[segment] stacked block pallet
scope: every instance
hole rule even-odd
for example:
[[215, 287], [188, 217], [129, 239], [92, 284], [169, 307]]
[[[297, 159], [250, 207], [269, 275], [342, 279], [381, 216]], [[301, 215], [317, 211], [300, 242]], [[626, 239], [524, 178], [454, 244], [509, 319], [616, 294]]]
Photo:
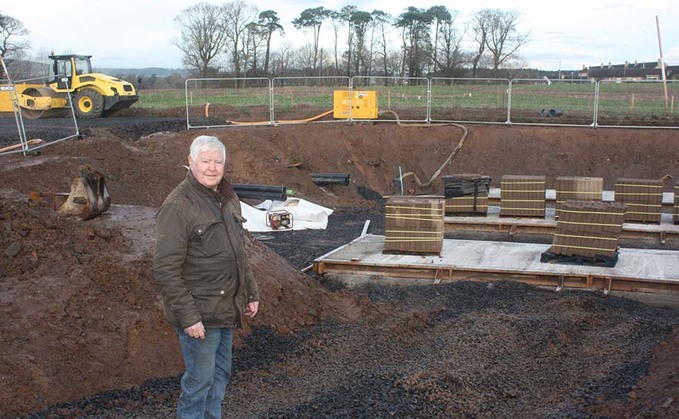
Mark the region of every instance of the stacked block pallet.
[[500, 216], [525, 217], [532, 217], [543, 218], [545, 215], [545, 193], [546, 185], [545, 176], [527, 176], [505, 175], [501, 177], [500, 200]]
[[456, 175], [443, 176], [444, 186], [445, 210], [445, 214], [466, 215], [487, 214], [488, 208], [488, 195], [490, 187], [490, 177], [478, 174], [460, 174]]
[[392, 197], [387, 200], [385, 219], [385, 240], [383, 253], [397, 253], [440, 254], [443, 245], [444, 231], [444, 200], [440, 198], [416, 197]]
[[556, 201], [555, 206], [557, 220], [560, 215], [560, 210], [564, 203], [569, 200], [596, 201], [602, 200], [603, 194], [603, 178], [599, 177], [579, 177], [561, 176], [556, 178]]
[[572, 263], [614, 266], [617, 261], [618, 253], [618, 242], [625, 219], [626, 205], [622, 203], [597, 201], [574, 201], [568, 200], [561, 204], [561, 214], [557, 222], [552, 244], [549, 250], [542, 254], [541, 261], [546, 262], [554, 261], [564, 263]]
[[627, 211], [625, 221], [630, 222], [655, 223], [660, 224], [661, 220], [662, 207], [663, 187], [662, 180], [623, 178], [616, 179], [614, 194], [615, 193], [615, 202], [625, 203], [627, 206]]

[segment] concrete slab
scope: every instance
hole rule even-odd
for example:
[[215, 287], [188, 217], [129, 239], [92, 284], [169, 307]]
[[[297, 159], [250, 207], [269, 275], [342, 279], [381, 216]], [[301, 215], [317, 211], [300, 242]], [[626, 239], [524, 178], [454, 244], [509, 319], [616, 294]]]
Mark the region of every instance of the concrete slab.
[[549, 249], [550, 245], [544, 244], [470, 240], [445, 239], [440, 256], [404, 254], [383, 254], [384, 236], [366, 235], [315, 260], [314, 269], [319, 273], [337, 271], [363, 273], [368, 272], [406, 277], [414, 275], [421, 275], [426, 278], [446, 278], [455, 279], [455, 276], [512, 278], [535, 284], [545, 283], [560, 285], [553, 279], [560, 278], [564, 287], [591, 288], [606, 287], [620, 291], [646, 291], [666, 290], [679, 293], [679, 251], [651, 249], [620, 249], [619, 259], [615, 267], [608, 267], [554, 263], [544, 263], [540, 261], [541, 254]]

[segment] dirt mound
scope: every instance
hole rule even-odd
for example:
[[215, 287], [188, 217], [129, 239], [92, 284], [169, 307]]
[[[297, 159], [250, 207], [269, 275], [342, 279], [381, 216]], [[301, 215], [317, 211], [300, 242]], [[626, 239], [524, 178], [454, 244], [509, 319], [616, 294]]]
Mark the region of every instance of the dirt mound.
[[[175, 333], [163, 320], [161, 304], [150, 275], [151, 251], [149, 239], [153, 231], [153, 208], [114, 206], [108, 214], [85, 223], [70, 219], [60, 219], [47, 207], [10, 199], [5, 195], [0, 207], [4, 231], [0, 247], [6, 251], [0, 262], [2, 289], [0, 296], [3, 356], [0, 362], [4, 390], [0, 395], [3, 416], [31, 412], [57, 402], [76, 399], [114, 388], [128, 388], [152, 378], [179, 374], [182, 368]], [[330, 293], [296, 270], [280, 256], [250, 238], [247, 248], [268, 309], [253, 321], [252, 325], [263, 325], [285, 335], [329, 318], [345, 321], [355, 318], [371, 305], [367, 299], [340, 293]], [[242, 333], [249, 333], [249, 323]]]
[[[444, 417], [452, 413], [475, 416], [522, 415], [536, 416], [623, 415], [647, 412], [668, 418], [677, 413], [677, 362], [671, 350], [679, 343], [676, 313], [618, 299], [605, 299], [584, 293], [556, 294], [513, 284], [491, 287], [481, 284], [345, 290], [332, 281], [326, 286], [297, 270], [319, 255], [354, 238], [366, 218], [381, 216], [382, 195], [392, 194], [399, 169], [426, 181], [438, 170], [461, 138], [461, 130], [453, 126], [411, 127], [392, 125], [315, 124], [168, 132], [166, 121], [159, 121], [156, 129], [146, 123], [138, 136], [132, 123], [124, 128], [89, 128], [86, 138], [52, 145], [35, 157], [3, 156], [0, 172], [3, 182], [0, 197], [0, 352], [0, 416], [22, 415], [47, 409], [56, 416], [126, 417], [132, 412], [145, 417], [172, 416], [177, 376], [182, 369], [175, 332], [163, 321], [157, 292], [153, 288], [150, 274], [154, 210], [184, 176], [189, 144], [197, 134], [215, 134], [227, 144], [227, 176], [232, 182], [284, 185], [300, 197], [337, 210], [326, 235], [298, 232], [285, 233], [291, 242], [248, 240], [248, 251], [262, 291], [262, 313], [238, 335], [237, 371], [228, 401], [235, 417], [322, 416], [391, 415]], [[463, 148], [440, 174], [475, 173], [490, 175], [495, 186], [503, 174], [546, 174], [551, 183], [558, 175], [603, 176], [609, 189], [617, 177], [659, 178], [676, 170], [679, 154], [673, 131], [485, 126], [473, 126]], [[86, 222], [56, 217], [48, 207], [27, 200], [29, 191], [68, 191], [78, 166], [87, 162], [105, 174], [114, 205], [105, 215]], [[317, 187], [309, 174], [320, 172], [350, 173], [351, 185]], [[411, 175], [404, 184], [407, 193], [441, 193], [441, 181], [422, 188]], [[108, 390], [127, 390], [137, 395], [112, 396], [105, 402], [77, 401]], [[170, 385], [154, 380], [172, 376]]]

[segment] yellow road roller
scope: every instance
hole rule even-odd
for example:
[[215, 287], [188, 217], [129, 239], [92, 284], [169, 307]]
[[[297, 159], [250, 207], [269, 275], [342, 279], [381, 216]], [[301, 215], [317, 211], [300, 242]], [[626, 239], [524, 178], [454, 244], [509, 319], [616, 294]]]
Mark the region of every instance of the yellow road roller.
[[64, 116], [68, 114], [72, 103], [75, 114], [78, 118], [96, 118], [108, 115], [117, 110], [128, 108], [137, 101], [139, 97], [133, 85], [122, 79], [99, 73], [92, 72], [91, 55], [50, 55], [51, 65], [49, 79], [43, 84], [26, 83], [0, 84], [0, 112], [13, 112], [17, 105], [23, 116], [29, 119]]

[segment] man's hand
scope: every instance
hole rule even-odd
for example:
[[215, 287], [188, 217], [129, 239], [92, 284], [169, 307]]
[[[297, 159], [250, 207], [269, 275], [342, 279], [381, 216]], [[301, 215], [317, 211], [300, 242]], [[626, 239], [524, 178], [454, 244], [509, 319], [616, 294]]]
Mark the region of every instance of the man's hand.
[[244, 314], [248, 317], [252, 318], [253, 317], [257, 314], [259, 302], [258, 301], [254, 301], [247, 304], [246, 309]]
[[204, 340], [205, 338], [205, 329], [203, 324], [201, 320], [199, 322], [191, 326], [184, 329], [185, 333], [192, 337], [197, 338]]

